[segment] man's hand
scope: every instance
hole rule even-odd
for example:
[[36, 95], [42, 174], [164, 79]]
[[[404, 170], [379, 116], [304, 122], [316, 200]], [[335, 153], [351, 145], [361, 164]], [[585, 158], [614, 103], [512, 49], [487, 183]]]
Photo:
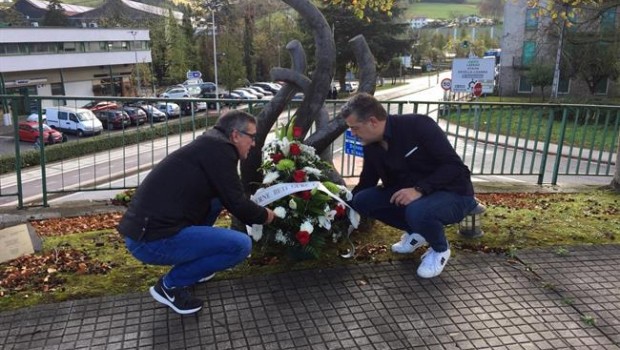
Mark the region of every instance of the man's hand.
[[419, 192], [414, 188], [403, 188], [394, 193], [390, 199], [390, 203], [401, 206], [406, 206], [412, 202], [420, 198], [423, 194]]
[[265, 222], [265, 224], [269, 224], [273, 221], [275, 217], [275, 214], [272, 209], [266, 208], [267, 212], [267, 218]]

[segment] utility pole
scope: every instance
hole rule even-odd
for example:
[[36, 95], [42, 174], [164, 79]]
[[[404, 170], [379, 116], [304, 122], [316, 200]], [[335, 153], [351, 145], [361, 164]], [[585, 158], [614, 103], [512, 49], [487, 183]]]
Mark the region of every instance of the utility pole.
[[[211, 11], [212, 27], [213, 48], [214, 70], [214, 74], [215, 92], [216, 100], [219, 99], [219, 84], [218, 79], [217, 52], [216, 35], [216, 31], [215, 12], [221, 5], [218, 0], [212, 0], [205, 4], [207, 8]], [[216, 109], [219, 116], [220, 110], [220, 105], [218, 101], [216, 104]]]
[[141, 88], [140, 73], [138, 65], [137, 46], [136, 39], [137, 31], [133, 30], [132, 30], [128, 32], [133, 36], [133, 40], [132, 45], [134, 49], [135, 67], [136, 73], [137, 89], [137, 93], [136, 91], [137, 96], [140, 96]]
[[559, 86], [561, 57], [563, 49], [563, 39], [565, 32], [567, 12], [568, 8], [565, 4], [564, 11], [565, 16], [563, 17], [562, 22], [559, 39], [558, 48], [557, 48], [553, 79], [551, 93], [551, 100], [557, 99]]

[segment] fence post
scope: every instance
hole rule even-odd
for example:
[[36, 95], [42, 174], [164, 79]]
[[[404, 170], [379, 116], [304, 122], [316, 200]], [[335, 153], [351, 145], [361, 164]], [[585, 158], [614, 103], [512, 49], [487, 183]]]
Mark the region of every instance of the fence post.
[[554, 109], [555, 108], [551, 107], [549, 113], [548, 121], [546, 131], [541, 160], [540, 168], [537, 183], [538, 185], [542, 185], [544, 179], [547, 157], [549, 149], [554, 117]]
[[558, 175], [562, 154], [563, 143], [564, 141], [566, 129], [566, 124], [568, 113], [568, 108], [563, 106], [562, 120], [561, 124], [561, 128], [559, 136], [557, 143], [557, 150], [556, 161], [555, 159], [552, 175], [552, 180], [551, 184], [556, 185], [557, 183]]

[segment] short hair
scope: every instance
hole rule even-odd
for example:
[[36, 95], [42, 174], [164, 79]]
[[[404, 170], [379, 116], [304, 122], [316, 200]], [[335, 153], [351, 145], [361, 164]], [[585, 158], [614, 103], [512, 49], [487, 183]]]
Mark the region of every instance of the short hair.
[[341, 114], [344, 119], [348, 118], [352, 114], [356, 115], [357, 119], [361, 122], [365, 122], [372, 116], [376, 117], [379, 120], [385, 120], [387, 117], [387, 113], [380, 102], [373, 96], [367, 93], [358, 93], [351, 98], [341, 107]]
[[248, 124], [257, 124], [257, 120], [255, 116], [245, 112], [237, 110], [232, 110], [219, 117], [216, 123], [215, 127], [216, 127], [225, 133], [228, 138], [232, 134], [233, 130], [243, 131], [243, 132], [247, 131]]

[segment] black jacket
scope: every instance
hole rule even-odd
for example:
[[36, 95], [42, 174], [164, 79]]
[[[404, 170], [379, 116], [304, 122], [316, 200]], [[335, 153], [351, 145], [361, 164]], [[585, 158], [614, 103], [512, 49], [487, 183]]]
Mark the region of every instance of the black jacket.
[[383, 149], [378, 142], [364, 146], [364, 162], [358, 185], [354, 188], [353, 193], [377, 185], [380, 179], [384, 187], [399, 188], [420, 187], [425, 195], [440, 190], [455, 192], [462, 195], [474, 195], [469, 169], [464, 164], [449, 142], [443, 131], [434, 120], [427, 116], [410, 114], [411, 115], [388, 116], [384, 133], [384, 139], [388, 144], [388, 150]]
[[239, 156], [235, 147], [223, 133], [215, 129], [210, 129], [190, 143], [173, 152], [156, 165], [139, 186], [130, 203], [129, 207], [119, 223], [118, 230], [121, 234], [137, 240], [151, 241], [175, 235], [183, 228], [194, 225], [203, 225], [209, 212], [212, 199], [219, 198], [226, 209], [237, 218], [247, 224], [263, 224], [267, 217], [266, 209], [254, 203], [245, 195], [238, 171]]

